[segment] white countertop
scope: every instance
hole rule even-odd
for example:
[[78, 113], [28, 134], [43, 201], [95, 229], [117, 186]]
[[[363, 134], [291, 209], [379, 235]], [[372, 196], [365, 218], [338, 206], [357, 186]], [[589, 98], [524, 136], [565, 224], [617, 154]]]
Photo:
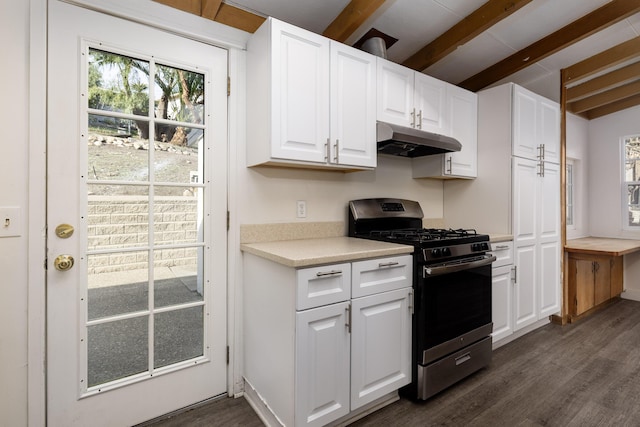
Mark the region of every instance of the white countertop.
[[273, 261], [291, 267], [303, 267], [386, 256], [408, 254], [413, 252], [413, 246], [390, 243], [372, 240], [346, 237], [331, 237], [327, 238], [302, 239], [242, 244], [241, 250]]

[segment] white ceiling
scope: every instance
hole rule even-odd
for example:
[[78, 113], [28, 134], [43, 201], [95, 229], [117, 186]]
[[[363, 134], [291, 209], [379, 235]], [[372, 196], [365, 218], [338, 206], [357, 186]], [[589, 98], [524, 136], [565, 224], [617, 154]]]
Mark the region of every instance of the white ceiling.
[[[479, 36], [465, 44], [439, 62], [426, 69], [425, 73], [446, 81], [457, 84], [603, 5], [610, 0], [534, 0]], [[388, 51], [388, 59], [400, 63], [482, 5], [487, 0], [387, 0], [383, 6], [347, 40], [346, 44], [353, 44], [372, 27], [399, 40]], [[559, 100], [559, 70], [632, 38], [640, 35], [640, 13], [617, 24], [536, 63], [504, 80], [513, 81], [552, 99]], [[348, 0], [228, 0], [226, 2], [264, 16], [271, 16], [317, 33], [322, 33], [350, 1]]]

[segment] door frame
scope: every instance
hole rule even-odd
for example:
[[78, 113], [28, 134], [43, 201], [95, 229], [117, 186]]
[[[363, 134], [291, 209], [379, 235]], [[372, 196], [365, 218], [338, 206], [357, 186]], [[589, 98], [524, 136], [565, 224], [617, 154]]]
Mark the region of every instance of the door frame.
[[[27, 417], [29, 425], [46, 425], [47, 412], [46, 405], [46, 271], [43, 267], [46, 256], [46, 237], [47, 95], [47, 25], [48, 3], [55, 0], [29, 0], [29, 84], [28, 187], [27, 240], [29, 257], [27, 286], [28, 298], [28, 337], [27, 398], [28, 404]], [[244, 82], [244, 49], [251, 34], [150, 1], [142, 5], [132, 4], [126, 0], [62, 0], [67, 3], [101, 12], [168, 31], [176, 35], [185, 37], [228, 50], [228, 74], [232, 81]], [[236, 326], [241, 316], [238, 284], [241, 271], [239, 227], [237, 223], [237, 201], [233, 191], [235, 187], [238, 166], [233, 160], [237, 158], [236, 145], [229, 142], [244, 137], [244, 87], [237, 87], [228, 98], [228, 209], [232, 212], [228, 233], [227, 322], [227, 334], [230, 347], [230, 358], [227, 371], [227, 388], [229, 397], [242, 395], [241, 353], [241, 337]]]

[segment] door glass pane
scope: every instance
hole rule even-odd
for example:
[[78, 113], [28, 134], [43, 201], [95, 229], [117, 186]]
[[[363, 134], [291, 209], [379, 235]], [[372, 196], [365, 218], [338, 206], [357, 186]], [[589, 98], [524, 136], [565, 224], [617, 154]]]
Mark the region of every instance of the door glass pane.
[[[156, 63], [155, 94], [155, 106], [157, 118], [183, 122], [204, 124], [204, 88], [205, 82], [203, 74], [180, 69]], [[177, 145], [185, 145], [181, 143], [183, 134], [166, 134], [162, 140], [166, 142], [172, 142]]]
[[147, 116], [149, 109], [149, 62], [117, 54], [90, 48], [88, 67], [88, 108]]
[[119, 379], [148, 370], [148, 316], [143, 316], [88, 326], [88, 387]]
[[88, 302], [88, 319], [91, 320], [144, 310], [148, 310], [148, 290], [149, 286], [148, 261], [148, 251], [135, 251], [97, 254], [88, 256], [88, 290], [87, 294]]
[[174, 187], [156, 187], [154, 201], [154, 245], [164, 245], [202, 242], [203, 225], [202, 220], [203, 203], [202, 188]]
[[88, 185], [89, 190], [87, 212], [87, 222], [88, 250], [116, 249], [145, 246], [147, 245], [149, 232], [149, 205], [148, 186]]
[[199, 129], [180, 126], [166, 125], [165, 128], [171, 129], [173, 134], [173, 140], [178, 141], [169, 143], [157, 142], [155, 145], [156, 150], [154, 154], [154, 170], [156, 182], [165, 182], [185, 184], [191, 183], [196, 184], [200, 183], [199, 177], [202, 173], [200, 150], [202, 146], [203, 130]]
[[159, 250], [154, 251], [154, 305], [158, 307], [194, 302], [203, 300], [203, 296], [202, 247], [183, 248]]
[[160, 367], [201, 356], [203, 355], [203, 306], [194, 307], [156, 314], [155, 319], [155, 323], [154, 366]]
[[88, 179], [93, 180], [148, 181], [149, 177], [149, 123], [145, 120], [132, 120], [89, 114], [88, 157]]

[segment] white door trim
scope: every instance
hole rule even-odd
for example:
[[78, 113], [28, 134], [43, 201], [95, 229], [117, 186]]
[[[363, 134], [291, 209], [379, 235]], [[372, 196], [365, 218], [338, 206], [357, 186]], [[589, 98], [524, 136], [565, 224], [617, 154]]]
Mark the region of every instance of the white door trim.
[[44, 264], [46, 253], [45, 243], [46, 209], [46, 113], [47, 17], [47, 0], [30, 0], [29, 57], [29, 131], [28, 140], [29, 148], [28, 173], [29, 179], [27, 240], [29, 257], [27, 286], [28, 292], [28, 339], [27, 396], [28, 407], [27, 418], [29, 425], [45, 425], [46, 419], [45, 370], [46, 326], [45, 273]]

